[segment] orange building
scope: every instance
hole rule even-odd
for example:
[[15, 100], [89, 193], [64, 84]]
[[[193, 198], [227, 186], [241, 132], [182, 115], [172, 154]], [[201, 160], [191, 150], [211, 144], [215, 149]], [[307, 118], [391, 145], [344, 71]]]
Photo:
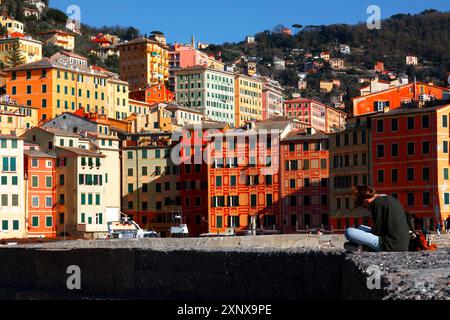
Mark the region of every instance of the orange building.
[[443, 97], [443, 93], [449, 89], [424, 83], [409, 83], [411, 84], [402, 85], [390, 88], [385, 90], [359, 97], [353, 98], [353, 115], [356, 116], [381, 111], [387, 108], [391, 110], [401, 107], [402, 104], [411, 102], [414, 100], [423, 103], [432, 100], [441, 100]]
[[208, 231], [208, 166], [204, 159], [204, 155], [211, 133], [217, 133], [226, 131], [230, 127], [225, 123], [218, 123], [214, 122], [208, 123], [205, 122], [197, 125], [188, 125], [183, 128], [183, 135], [179, 146], [181, 151], [180, 180], [180, 190], [182, 211], [184, 222], [188, 225], [189, 231], [191, 236], [198, 236]]
[[325, 228], [329, 226], [329, 141], [328, 135], [323, 132], [310, 128], [297, 132], [293, 132], [281, 141], [280, 163], [281, 183], [280, 181], [281, 195], [281, 215], [283, 224], [282, 229], [283, 233], [294, 233], [298, 230], [303, 230], [313, 228]]
[[143, 90], [131, 91], [129, 94], [129, 98], [135, 100], [142, 101], [150, 104], [154, 103], [173, 102], [174, 100], [174, 94], [163, 84], [156, 84], [158, 85], [149, 86]]
[[449, 129], [450, 105], [416, 108], [402, 108], [372, 116], [372, 140], [371, 155], [373, 166], [373, 184], [377, 192], [391, 195], [399, 200], [407, 211], [417, 216], [415, 223], [417, 228], [421, 226], [434, 231], [437, 223], [441, 224], [449, 218], [450, 208], [450, 166], [449, 148], [450, 138]]
[[[64, 179], [60, 178], [57, 182], [56, 172], [55, 157], [49, 154], [36, 150], [31, 150], [29, 146], [24, 152], [24, 170], [26, 185], [26, 211], [26, 218], [28, 222], [26, 231], [29, 238], [37, 237], [42, 238], [50, 238], [56, 236], [56, 186], [64, 183]], [[63, 198], [58, 200], [64, 202]]]

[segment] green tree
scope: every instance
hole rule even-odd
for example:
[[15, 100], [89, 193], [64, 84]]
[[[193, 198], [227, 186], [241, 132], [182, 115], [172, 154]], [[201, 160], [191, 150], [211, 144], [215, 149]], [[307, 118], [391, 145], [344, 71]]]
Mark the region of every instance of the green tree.
[[7, 52], [7, 62], [8, 66], [13, 67], [15, 67], [26, 63], [26, 60], [21, 50], [19, 41], [14, 41], [10, 46]]

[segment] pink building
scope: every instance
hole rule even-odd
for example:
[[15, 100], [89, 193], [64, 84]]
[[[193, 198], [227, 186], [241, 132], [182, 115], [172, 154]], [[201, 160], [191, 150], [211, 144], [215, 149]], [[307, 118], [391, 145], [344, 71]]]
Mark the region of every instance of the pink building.
[[217, 60], [213, 57], [208, 56], [206, 53], [199, 50], [195, 48], [195, 41], [193, 40], [191, 44], [184, 44], [186, 45], [175, 43], [172, 47], [169, 53], [169, 88], [172, 92], [176, 91], [174, 87], [175, 83], [174, 71], [178, 69], [196, 66], [202, 66], [220, 70], [224, 71], [225, 67], [224, 63]]
[[284, 95], [284, 90], [277, 81], [275, 81], [268, 77], [259, 77], [263, 82], [262, 105], [262, 120], [266, 120], [272, 118], [282, 116], [284, 115], [284, 109], [283, 104], [284, 100], [283, 93]]

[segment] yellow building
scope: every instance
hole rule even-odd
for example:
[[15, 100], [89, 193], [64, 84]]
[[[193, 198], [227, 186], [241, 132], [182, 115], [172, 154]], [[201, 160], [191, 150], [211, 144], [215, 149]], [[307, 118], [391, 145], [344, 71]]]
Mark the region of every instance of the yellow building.
[[10, 63], [7, 56], [8, 51], [10, 50], [13, 43], [18, 42], [19, 44], [20, 50], [24, 59], [25, 63], [29, 63], [37, 61], [42, 59], [42, 42], [35, 40], [30, 37], [26, 37], [22, 35], [17, 34], [15, 37], [14, 33], [12, 36], [5, 37], [0, 40], [0, 61], [7, 65]]
[[240, 74], [235, 76], [235, 125], [236, 127], [244, 125], [246, 121], [262, 120], [262, 81], [257, 78], [250, 77], [245, 75]]
[[58, 30], [51, 30], [49, 31], [43, 32], [39, 34], [40, 36], [46, 44], [52, 44], [61, 47], [66, 50], [73, 51], [75, 47], [75, 36], [72, 34], [64, 31]]
[[120, 54], [120, 78], [125, 81], [129, 82], [130, 86], [130, 90], [134, 91], [142, 88], [150, 84], [152, 85], [167, 82], [169, 78], [169, 53], [168, 46], [157, 41], [144, 38], [140, 38], [128, 42], [119, 46]]
[[320, 83], [320, 91], [328, 93], [332, 91], [334, 86], [333, 81], [321, 80]]
[[128, 86], [126, 82], [119, 81], [117, 75], [101, 68], [89, 66], [86, 58], [72, 53], [57, 53], [50, 58], [46, 58], [39, 61], [14, 68], [7, 69], [8, 77], [6, 88], [7, 93], [11, 98], [19, 103], [39, 108], [39, 120], [46, 120], [51, 119], [65, 112], [74, 112], [81, 108], [88, 112], [93, 112], [113, 118], [119, 117], [120, 119], [128, 117], [132, 112], [123, 106], [128, 106]]
[[24, 34], [24, 25], [23, 23], [18, 21], [4, 13], [1, 17], [0, 22], [1, 25], [7, 29], [8, 34], [11, 34], [17, 32]]

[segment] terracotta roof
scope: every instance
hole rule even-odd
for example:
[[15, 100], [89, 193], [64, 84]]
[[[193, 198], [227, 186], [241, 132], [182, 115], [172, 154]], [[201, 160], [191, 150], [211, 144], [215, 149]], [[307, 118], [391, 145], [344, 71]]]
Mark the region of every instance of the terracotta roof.
[[312, 134], [307, 134], [307, 129], [300, 131], [295, 131], [288, 134], [282, 141], [294, 141], [309, 140], [328, 139], [329, 136], [324, 132], [319, 130]]
[[41, 151], [35, 150], [25, 150], [24, 153], [27, 156], [37, 158], [55, 158], [55, 156]]
[[441, 109], [441, 108], [450, 107], [450, 104], [446, 104], [437, 106], [429, 107], [408, 107], [404, 106], [396, 109], [391, 110], [387, 112], [380, 112], [372, 116], [372, 118], [386, 117], [391, 116], [410, 114], [419, 113], [432, 112]]
[[76, 154], [80, 156], [88, 156], [105, 158], [106, 156], [100, 153], [86, 149], [81, 148], [69, 147], [56, 147], [56, 149], [60, 149], [64, 151], [70, 152]]

